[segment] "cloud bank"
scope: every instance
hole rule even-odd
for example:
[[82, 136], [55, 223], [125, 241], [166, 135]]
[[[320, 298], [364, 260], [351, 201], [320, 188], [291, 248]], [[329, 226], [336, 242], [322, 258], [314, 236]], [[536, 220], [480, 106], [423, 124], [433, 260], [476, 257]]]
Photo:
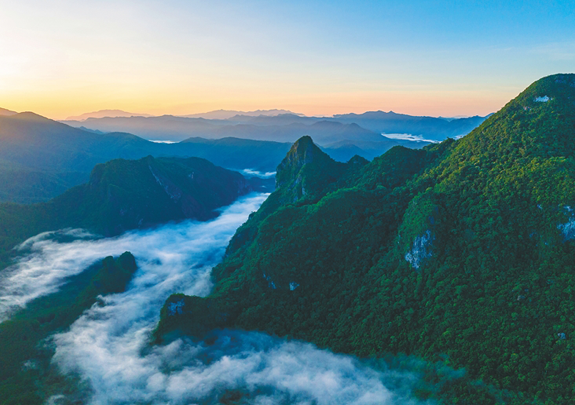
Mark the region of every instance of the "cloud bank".
[[[55, 292], [68, 277], [78, 274], [91, 265], [109, 255], [116, 256], [130, 250], [138, 260], [138, 264], [148, 268], [152, 266], [162, 276], [168, 277], [168, 273], [178, 273], [177, 279], [182, 279], [188, 276], [191, 271], [188, 267], [201, 265], [201, 261], [209, 260], [211, 264], [219, 257], [234, 232], [265, 199], [268, 194], [252, 194], [221, 210], [221, 215], [213, 221], [205, 222], [186, 221], [143, 231], [133, 231], [114, 238], [99, 239], [95, 236], [80, 230], [67, 230], [43, 233], [27, 240], [16, 249], [30, 253], [22, 257], [13, 265], [0, 273], [0, 322], [6, 320], [12, 311], [22, 307], [35, 298]], [[148, 280], [151, 276], [143, 275], [144, 280]]]
[[[84, 340], [91, 326], [86, 323], [67, 334], [58, 336], [58, 356], [56, 361], [69, 372], [75, 371], [90, 381], [94, 390], [91, 400], [91, 404], [105, 404], [149, 403], [160, 404], [219, 403], [225, 399], [233, 399], [252, 404], [416, 404], [416, 400], [410, 398], [408, 388], [414, 377], [411, 373], [375, 370], [368, 367], [351, 356], [337, 355], [303, 342], [290, 342], [256, 332], [218, 331], [206, 342], [195, 343], [187, 339], [179, 339], [166, 346], [158, 346], [146, 351], [144, 331], [111, 338], [107, 336], [106, 347], [97, 346], [92, 350], [82, 345], [99, 343], [93, 339]], [[387, 384], [397, 389], [393, 392], [386, 388]]]
[[[160, 309], [169, 295], [175, 292], [204, 296], [211, 291], [210, 273], [213, 266], [220, 260], [229, 241], [235, 231], [268, 195], [258, 194], [245, 197], [223, 210], [219, 218], [203, 223], [187, 221], [141, 232], [131, 232], [116, 238], [100, 239], [77, 230], [39, 235], [21, 246], [22, 252], [31, 252], [17, 262], [1, 285], [4, 315], [34, 298], [57, 290], [67, 277], [78, 273], [91, 264], [105, 256], [131, 251], [137, 259], [139, 268], [125, 293], [108, 295], [86, 312], [65, 332], [51, 337], [56, 349], [52, 362], [64, 373], [78, 375], [91, 391], [85, 393], [85, 402], [93, 404], [197, 404], [231, 401], [235, 403], [266, 404], [288, 403], [307, 404], [414, 404], [410, 388], [418, 378], [415, 374], [371, 367], [351, 356], [337, 355], [307, 343], [285, 340], [258, 333], [227, 330], [215, 331], [205, 341], [195, 342], [187, 338], [180, 338], [164, 346], [149, 346], [150, 336], [159, 319]], [[53, 404], [68, 403], [65, 393], [56, 392], [47, 402]]]
[[277, 172], [263, 172], [251, 169], [243, 169], [240, 173], [249, 178], [250, 177], [258, 177], [263, 179], [267, 179], [275, 176]]

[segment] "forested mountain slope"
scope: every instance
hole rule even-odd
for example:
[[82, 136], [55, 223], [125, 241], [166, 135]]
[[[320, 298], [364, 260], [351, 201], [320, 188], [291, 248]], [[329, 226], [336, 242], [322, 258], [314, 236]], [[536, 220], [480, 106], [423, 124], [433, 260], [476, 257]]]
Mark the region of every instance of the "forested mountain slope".
[[[449, 403], [481, 403], [512, 402], [571, 403], [575, 388], [575, 376], [571, 369], [575, 359], [574, 280], [575, 242], [575, 74], [561, 74], [540, 79], [466, 137], [417, 150], [396, 147], [369, 163], [357, 158], [347, 164], [336, 164], [306, 137], [298, 141], [278, 168], [276, 191], [236, 233], [221, 264], [214, 269], [215, 290], [208, 298], [172, 296], [164, 306], [156, 337], [166, 339], [175, 331], [198, 335], [217, 326], [253, 329], [304, 339], [335, 350], [365, 356], [377, 356], [387, 352], [415, 354], [430, 360], [444, 359], [452, 367], [465, 367], [469, 375], [510, 394], [504, 398], [476, 384], [438, 397]], [[173, 303], [179, 304], [180, 312], [169, 311]]]
[[246, 179], [238, 173], [214, 165], [204, 159], [194, 158], [154, 158], [150, 156], [136, 161], [119, 159], [95, 166], [88, 183], [74, 187], [63, 194], [45, 203], [26, 205], [11, 203], [0, 204], [0, 269], [10, 249], [20, 242], [41, 232], [50, 231], [66, 228], [82, 228], [107, 236], [116, 235], [131, 229], [144, 228], [168, 222], [186, 219], [207, 220], [217, 215], [214, 209], [231, 204], [240, 196], [261, 188], [261, 179]]

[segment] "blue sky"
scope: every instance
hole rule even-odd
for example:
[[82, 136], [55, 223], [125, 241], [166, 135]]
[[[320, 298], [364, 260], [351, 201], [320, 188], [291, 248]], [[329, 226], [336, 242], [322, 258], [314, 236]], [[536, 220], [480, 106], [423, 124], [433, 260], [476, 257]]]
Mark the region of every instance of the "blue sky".
[[94, 1], [90, 2], [22, 0], [18, 2], [0, 0], [0, 106], [17, 110], [32, 110], [57, 118], [98, 109], [117, 108], [138, 112], [183, 114], [221, 108], [232, 109], [285, 108], [309, 114], [325, 114], [382, 109], [414, 114], [451, 115], [487, 114], [498, 109], [537, 78], [559, 72], [573, 72], [575, 65], [575, 2], [563, 1], [354, 1], [267, 1]]

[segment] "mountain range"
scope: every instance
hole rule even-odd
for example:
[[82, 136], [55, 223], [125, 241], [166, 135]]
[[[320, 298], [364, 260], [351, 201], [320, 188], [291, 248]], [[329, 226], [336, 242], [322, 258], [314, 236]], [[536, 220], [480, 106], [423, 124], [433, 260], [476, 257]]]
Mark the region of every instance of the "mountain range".
[[572, 403], [575, 375], [570, 371], [575, 360], [574, 280], [575, 246], [575, 74], [556, 74], [535, 82], [467, 136], [457, 141], [452, 139], [417, 150], [397, 146], [370, 162], [358, 157], [346, 163], [335, 162], [307, 137], [297, 140], [277, 169], [276, 190], [236, 233], [229, 245], [223, 262], [213, 270], [214, 290], [208, 297], [173, 295], [165, 304], [156, 334], [157, 342], [166, 343], [183, 333], [197, 339], [217, 327], [260, 331], [313, 342], [319, 346], [364, 357], [404, 353], [463, 369], [474, 382], [459, 380], [433, 391], [419, 392], [419, 397], [447, 403], [493, 404], [498, 403]]
[[434, 141], [442, 141], [448, 138], [457, 138], [465, 135], [482, 123], [488, 117], [473, 116], [475, 117], [449, 119], [423, 116], [413, 116], [402, 114], [397, 114], [392, 111], [388, 112], [378, 111], [372, 111], [361, 114], [350, 114], [334, 115], [334, 119], [343, 123], [355, 123], [367, 129], [384, 134], [404, 134], [415, 135], [423, 139]]
[[150, 155], [157, 156], [204, 157], [222, 166], [238, 169], [247, 168], [264, 171], [272, 171], [289, 148], [289, 144], [230, 139], [209, 140], [199, 139], [190, 139], [182, 143], [170, 145], [154, 143], [130, 134], [122, 133], [112, 133], [100, 134], [74, 128], [31, 113], [22, 113], [0, 118], [0, 200], [27, 203], [45, 201], [62, 193], [71, 187], [87, 181], [94, 166], [116, 158], [137, 159]]
[[171, 116], [151, 117], [112, 117], [96, 119], [88, 119], [84, 121], [62, 121], [67, 125], [86, 128], [103, 132], [125, 132], [132, 133], [150, 140], [173, 141], [179, 141], [192, 137], [201, 137], [209, 139], [217, 139], [227, 137], [292, 143], [305, 134], [315, 137], [320, 145], [327, 146], [331, 143], [346, 139], [351, 140], [376, 141], [385, 139], [379, 134], [361, 127], [354, 123], [344, 124], [336, 122], [288, 114], [271, 117], [239, 117], [226, 120], [209, 120], [202, 118], [191, 118]]
[[135, 116], [144, 117], [148, 117], [153, 116], [149, 114], [135, 113], [127, 112], [122, 110], [112, 109], [104, 109], [106, 110], [101, 110], [93, 112], [87, 113], [82, 114], [78, 116], [71, 116], [66, 119], [68, 120], [83, 121], [89, 118], [94, 118], [117, 117], [130, 117]]
[[259, 110], [249, 111], [227, 110], [220, 109], [204, 113], [200, 113], [183, 115], [183, 117], [194, 118], [214, 119], [219, 120], [223, 120], [232, 118], [236, 116], [244, 116], [248, 117], [253, 116], [257, 117], [262, 116], [275, 116], [285, 114], [295, 114], [288, 110], [281, 109]]
[[[225, 160], [218, 142], [238, 154], [265, 156], [272, 144], [283, 157], [276, 169], [275, 190], [236, 232], [221, 263], [212, 270], [213, 292], [205, 297], [174, 294], [165, 303], [151, 343], [166, 344], [184, 335], [199, 340], [214, 330], [233, 328], [309, 341], [320, 347], [365, 358], [406, 354], [455, 377], [434, 386], [434, 372], [415, 394], [419, 400], [443, 403], [504, 404], [570, 404], [575, 384], [571, 366], [575, 360], [575, 323], [572, 319], [575, 285], [571, 272], [575, 258], [575, 74], [558, 74], [538, 80], [461, 140], [450, 139], [415, 150], [398, 145], [371, 161], [359, 156], [337, 162], [309, 136], [300, 137], [293, 145], [241, 139], [212, 140], [193, 139], [174, 145], [157, 144], [126, 133], [98, 133], [80, 130], [27, 112], [0, 118], [0, 162], [6, 170], [26, 170], [55, 175], [95, 165], [87, 183], [72, 188], [48, 202], [33, 204], [0, 203], [0, 269], [11, 263], [14, 246], [41, 232], [80, 227], [106, 236], [183, 219], [207, 220], [217, 215], [214, 210], [251, 191], [265, 188], [263, 179], [249, 179], [199, 158], [135, 157], [151, 146], [168, 149], [190, 144]], [[136, 270], [136, 258], [129, 253], [109, 258], [68, 279], [59, 291], [33, 301], [8, 321], [0, 323], [0, 403], [35, 403], [69, 387], [81, 387], [81, 381], [66, 381], [51, 365], [54, 347], [43, 343], [51, 334], [66, 329], [86, 309], [98, 302], [100, 295], [123, 291]], [[137, 160], [115, 159], [102, 164], [97, 162], [120, 153]], [[250, 401], [240, 390], [233, 393], [235, 402]], [[359, 146], [342, 141], [334, 144], [351, 151]], [[372, 141], [355, 141], [367, 150]]]
[[[290, 143], [285, 143], [233, 138], [207, 139], [194, 137], [175, 144], [166, 144], [151, 142], [134, 135], [122, 132], [98, 132], [79, 129], [45, 118], [30, 112], [6, 116], [0, 116], [0, 201], [11, 201], [25, 203], [45, 201], [62, 193], [69, 188], [87, 181], [93, 166], [116, 158], [137, 159], [150, 155], [159, 156], [202, 157], [222, 167], [239, 170], [248, 169], [272, 173], [290, 148]], [[324, 122], [311, 124], [314, 134], [321, 134], [324, 139], [343, 139], [324, 148], [326, 152], [341, 161], [346, 161], [356, 154], [371, 159], [403, 141], [391, 140], [352, 125]], [[309, 127], [299, 124], [293, 124], [292, 133], [304, 134]], [[415, 147], [421, 147], [425, 143], [405, 142]], [[245, 128], [247, 137], [251, 132], [251, 128], [262, 129], [250, 126]]]
[[[228, 110], [221, 109], [204, 113], [200, 113], [183, 115], [179, 117], [214, 119], [219, 120], [223, 120], [231, 118], [235, 116], [274, 116], [282, 114], [295, 114], [290, 111], [281, 109], [261, 110], [250, 111]], [[86, 113], [76, 116], [71, 116], [65, 119], [68, 121], [83, 121], [90, 118], [106, 118], [129, 117], [152, 117], [155, 115], [139, 113], [134, 113], [116, 109], [107, 109]]]
[[251, 115], [237, 115], [216, 119], [217, 114], [212, 114], [210, 118], [194, 116], [183, 117], [166, 115], [158, 117], [119, 117], [91, 118], [81, 121], [68, 120], [63, 122], [71, 126], [106, 132], [129, 132], [150, 140], [178, 141], [191, 137], [217, 138], [230, 137], [286, 142], [295, 142], [300, 136], [311, 135], [317, 144], [326, 147], [332, 143], [346, 140], [379, 141], [382, 134], [408, 134], [429, 142], [441, 141], [451, 137], [459, 137], [468, 133], [482, 122], [486, 117], [478, 117], [450, 119], [412, 116], [378, 111], [361, 114], [336, 115], [332, 118], [316, 117], [308, 117], [291, 113]]

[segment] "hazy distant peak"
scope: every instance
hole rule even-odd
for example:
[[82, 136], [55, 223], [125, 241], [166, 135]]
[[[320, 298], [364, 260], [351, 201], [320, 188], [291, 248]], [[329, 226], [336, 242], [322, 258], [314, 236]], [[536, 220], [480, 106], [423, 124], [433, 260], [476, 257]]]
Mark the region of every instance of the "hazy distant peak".
[[0, 108], [0, 116], [11, 116], [17, 114], [17, 112], [2, 108]]
[[66, 120], [83, 121], [89, 118], [104, 118], [109, 117], [113, 118], [118, 117], [130, 117], [134, 116], [147, 117], [153, 116], [149, 114], [133, 113], [115, 109], [106, 109], [103, 110], [87, 113], [77, 116], [72, 116], [67, 118]]
[[27, 111], [25, 112], [17, 113], [10, 116], [14, 119], [16, 119], [26, 121], [47, 122], [55, 122], [55, 121], [35, 113], [33, 112]]
[[203, 113], [185, 115], [184, 117], [191, 118], [219, 119], [223, 120], [232, 118], [238, 116], [248, 116], [252, 117], [265, 116], [293, 115], [300, 115], [302, 114], [297, 114], [288, 110], [279, 109], [261, 110], [248, 111], [226, 110], [221, 109]]

